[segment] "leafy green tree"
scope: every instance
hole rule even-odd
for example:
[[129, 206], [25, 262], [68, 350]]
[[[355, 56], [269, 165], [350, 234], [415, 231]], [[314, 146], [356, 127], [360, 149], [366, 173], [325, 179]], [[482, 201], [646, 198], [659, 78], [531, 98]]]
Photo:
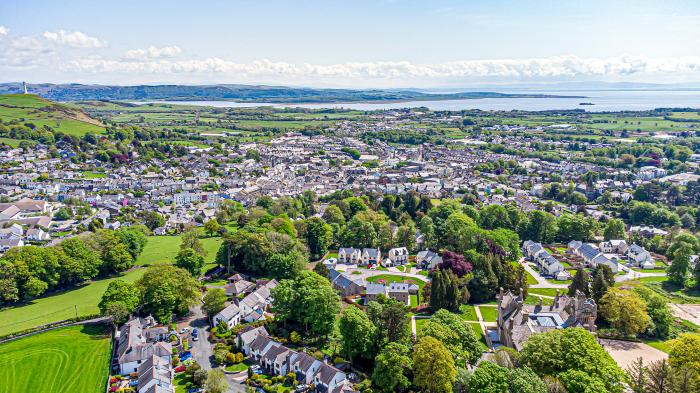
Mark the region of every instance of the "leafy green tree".
[[183, 269], [170, 265], [158, 265], [149, 267], [141, 278], [136, 281], [136, 286], [140, 289], [143, 311], [151, 314], [159, 321], [163, 323], [169, 322], [173, 314], [183, 315], [187, 312], [190, 306], [194, 304], [199, 297], [198, 285], [189, 272]]
[[217, 220], [211, 219], [213, 220], [208, 220], [204, 225], [204, 229], [205, 231], [210, 237], [215, 235], [221, 230], [221, 226]]
[[543, 243], [551, 243], [554, 239], [558, 231], [556, 219], [552, 214], [539, 210], [535, 210], [528, 213], [528, 217], [519, 230], [520, 237], [526, 240], [530, 240]]
[[129, 252], [134, 260], [142, 251], [148, 241], [144, 227], [139, 225], [140, 226], [136, 226], [125, 228], [121, 228], [115, 232], [115, 233], [121, 242], [126, 245]]
[[327, 251], [332, 239], [332, 228], [320, 218], [316, 217], [312, 217], [306, 220], [307, 225], [306, 238], [310, 253], [312, 258], [315, 259], [321, 258]]
[[590, 217], [585, 217], [580, 214], [564, 214], [557, 220], [558, 232], [558, 239], [561, 241], [575, 240], [586, 241], [590, 240], [593, 236], [596, 226], [596, 221]]
[[492, 267], [495, 263], [492, 263], [494, 256], [490, 254], [485, 256], [480, 255], [475, 252], [469, 252], [464, 255], [472, 262], [473, 269], [472, 272], [472, 277], [468, 284], [468, 290], [471, 296], [471, 301], [478, 303], [489, 301], [494, 298], [499, 285], [498, 278], [494, 272]]
[[509, 388], [509, 370], [488, 361], [485, 361], [480, 363], [478, 367], [474, 371], [469, 381], [470, 391], [485, 393], [497, 393], [508, 392]]
[[101, 258], [103, 262], [101, 266], [103, 272], [109, 274], [116, 273], [127, 270], [133, 266], [134, 259], [127, 245], [121, 241], [114, 231], [102, 229], [95, 233], [94, 237], [98, 249], [101, 254]]
[[188, 271], [193, 277], [197, 277], [201, 274], [201, 270], [205, 263], [203, 256], [199, 254], [194, 250], [190, 248], [181, 249], [176, 256], [175, 261], [175, 266], [183, 269]]
[[430, 307], [434, 310], [444, 309], [452, 311], [456, 311], [459, 308], [461, 293], [456, 275], [450, 270], [437, 269], [432, 272], [432, 284], [430, 300]]
[[646, 311], [647, 307], [646, 303], [633, 291], [619, 289], [614, 287], [609, 289], [601, 299], [599, 306], [599, 311], [602, 317], [609, 322], [611, 326], [618, 330], [626, 335], [635, 335], [645, 331], [650, 322], [650, 318]]
[[682, 243], [672, 251], [673, 258], [672, 263], [668, 270], [669, 282], [679, 286], [684, 286], [687, 277], [690, 264], [690, 258], [693, 252], [692, 247], [686, 243]]
[[478, 340], [472, 329], [458, 316], [445, 310], [438, 310], [428, 322], [423, 327], [419, 333], [419, 337], [425, 337], [430, 336], [442, 342], [449, 351], [454, 355], [455, 359], [459, 359], [467, 362], [473, 364], [481, 357], [482, 349]]
[[205, 294], [202, 299], [203, 301], [202, 310], [211, 318], [226, 307], [227, 298], [224, 290], [220, 288], [213, 288], [208, 290]]
[[139, 213], [142, 223], [151, 230], [161, 227], [165, 224], [165, 218], [157, 212], [152, 210], [143, 210]]
[[79, 273], [71, 279], [67, 279], [66, 281], [76, 283], [91, 279], [97, 276], [99, 273], [102, 262], [100, 255], [96, 249], [92, 247], [85, 241], [79, 237], [74, 237], [62, 241], [59, 246], [60, 246], [64, 254], [66, 255], [76, 262], [80, 266]]
[[379, 353], [375, 359], [375, 364], [372, 376], [372, 382], [376, 388], [383, 392], [395, 392], [404, 390], [410, 386], [410, 382], [407, 376], [411, 369], [412, 365], [412, 360], [409, 354], [409, 349], [404, 345], [395, 342], [391, 342]]
[[223, 393], [229, 391], [229, 385], [225, 376], [222, 370], [218, 369], [213, 369], [208, 371], [206, 380], [205, 387], [206, 392], [211, 393]]
[[537, 376], [533, 371], [526, 367], [521, 368], [512, 369], [509, 376], [510, 380], [510, 393], [548, 393], [548, 388], [544, 381]]
[[272, 290], [272, 309], [279, 319], [295, 322], [304, 327], [305, 330], [319, 336], [326, 336], [333, 331], [335, 317], [340, 309], [340, 298], [327, 279], [311, 271], [303, 271], [296, 278], [281, 280], [278, 286]]
[[338, 206], [334, 205], [329, 205], [324, 212], [322, 217], [328, 224], [332, 224], [345, 225], [345, 218], [342, 212]]
[[70, 219], [72, 216], [71, 212], [67, 209], [64, 207], [60, 207], [53, 216], [54, 220], [60, 221], [64, 221]]
[[664, 339], [670, 335], [671, 326], [673, 325], [674, 318], [671, 310], [668, 305], [667, 299], [658, 294], [651, 289], [645, 286], [638, 286], [633, 289], [645, 302], [647, 306], [646, 310], [651, 319], [651, 323], [650, 330], [653, 335], [659, 338]]
[[140, 301], [138, 288], [132, 283], [119, 279], [111, 281], [103, 294], [98, 306], [102, 314], [112, 316], [117, 324], [124, 323], [130, 314], [134, 312], [139, 305]]
[[363, 311], [356, 307], [346, 307], [340, 317], [338, 323], [343, 350], [348, 359], [351, 361], [359, 354], [366, 354], [370, 348], [375, 334], [374, 330], [374, 326], [367, 316]]
[[479, 223], [482, 228], [492, 230], [490, 229], [505, 228], [512, 229], [514, 228], [510, 220], [510, 216], [507, 210], [503, 205], [491, 204], [481, 209], [479, 213]]
[[445, 221], [443, 225], [444, 230], [442, 235], [439, 239], [441, 242], [442, 247], [461, 253], [469, 249], [474, 247], [475, 236], [480, 231], [476, 224], [471, 218], [460, 212], [450, 215]]
[[625, 239], [625, 225], [623, 221], [619, 219], [613, 218], [606, 223], [604, 231], [604, 240], [608, 241], [609, 240]]
[[419, 225], [420, 231], [424, 238], [424, 242], [423, 244], [425, 249], [429, 249], [435, 247], [436, 243], [436, 230], [433, 221], [428, 215], [422, 217]]
[[599, 265], [596, 269], [591, 287], [591, 294], [594, 300], [598, 303], [602, 297], [603, 297], [609, 288], [614, 286], [614, 275], [609, 267], [605, 265]]
[[624, 373], [606, 351], [598, 343], [594, 336], [582, 328], [567, 328], [534, 335], [526, 341], [520, 356], [520, 363], [528, 367], [541, 376], [547, 375], [557, 376], [569, 370], [581, 371], [603, 383], [605, 388], [601, 391], [616, 393], [622, 392], [622, 382], [625, 378]]
[[456, 379], [456, 369], [452, 355], [438, 339], [426, 336], [419, 339], [414, 347], [413, 354], [414, 376], [414, 384], [427, 393], [451, 393], [453, 385]]
[[700, 336], [695, 334], [687, 333], [683, 333], [671, 342], [669, 354], [669, 362], [674, 368], [679, 369], [686, 367], [694, 372], [696, 381], [700, 384]]
[[191, 226], [184, 231], [181, 236], [181, 240], [180, 249], [182, 250], [189, 249], [187, 248], [194, 250], [198, 254], [204, 257], [208, 254], [207, 253], [202, 244], [199, 238], [199, 232], [196, 227]]
[[583, 371], [570, 369], [560, 374], [559, 379], [566, 388], [568, 393], [595, 393], [599, 392], [601, 393], [609, 391], [601, 380], [593, 376], [589, 375]]

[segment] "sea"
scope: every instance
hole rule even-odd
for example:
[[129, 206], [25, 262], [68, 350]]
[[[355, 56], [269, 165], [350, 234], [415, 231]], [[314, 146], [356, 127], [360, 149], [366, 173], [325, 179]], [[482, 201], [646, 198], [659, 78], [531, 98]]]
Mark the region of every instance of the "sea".
[[580, 109], [593, 112], [633, 111], [648, 110], [659, 108], [694, 108], [700, 110], [700, 90], [560, 90], [552, 91], [530, 90], [499, 90], [500, 93], [538, 94], [564, 96], [579, 96], [575, 98], [552, 97], [548, 98], [491, 98], [448, 100], [429, 100], [396, 102], [310, 103], [259, 103], [224, 101], [145, 101], [133, 102], [134, 104], [163, 103], [182, 105], [242, 108], [271, 106], [276, 107], [297, 107], [318, 109], [327, 108], [341, 108], [368, 111], [405, 108], [426, 107], [432, 110], [459, 110], [476, 109], [488, 111], [508, 111], [512, 110], [535, 111]]

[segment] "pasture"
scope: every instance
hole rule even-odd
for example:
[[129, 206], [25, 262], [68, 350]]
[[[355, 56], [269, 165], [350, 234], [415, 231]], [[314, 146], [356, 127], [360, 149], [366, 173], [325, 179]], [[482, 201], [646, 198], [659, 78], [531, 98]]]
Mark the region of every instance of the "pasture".
[[103, 391], [108, 378], [111, 352], [111, 341], [103, 326], [72, 326], [42, 333], [0, 345], [0, 393], [93, 393]]

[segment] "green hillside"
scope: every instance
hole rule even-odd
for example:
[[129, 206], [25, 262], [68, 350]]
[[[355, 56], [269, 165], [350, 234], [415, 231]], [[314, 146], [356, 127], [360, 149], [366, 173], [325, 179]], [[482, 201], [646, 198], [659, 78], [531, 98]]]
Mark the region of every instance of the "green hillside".
[[90, 117], [77, 107], [69, 104], [53, 102], [31, 94], [9, 94], [0, 96], [0, 120], [6, 123], [13, 120], [18, 120], [24, 123], [31, 123], [39, 128], [47, 126], [56, 131], [71, 135], [81, 136], [88, 132], [99, 133], [104, 132], [105, 128], [100, 122]]

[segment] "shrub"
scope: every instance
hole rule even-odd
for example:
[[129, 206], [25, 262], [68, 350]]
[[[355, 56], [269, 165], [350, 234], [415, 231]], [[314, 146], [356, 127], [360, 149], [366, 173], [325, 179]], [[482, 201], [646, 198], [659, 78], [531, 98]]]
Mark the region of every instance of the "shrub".
[[301, 342], [301, 338], [299, 333], [295, 331], [292, 331], [290, 335], [290, 342], [294, 344], [298, 344]]

